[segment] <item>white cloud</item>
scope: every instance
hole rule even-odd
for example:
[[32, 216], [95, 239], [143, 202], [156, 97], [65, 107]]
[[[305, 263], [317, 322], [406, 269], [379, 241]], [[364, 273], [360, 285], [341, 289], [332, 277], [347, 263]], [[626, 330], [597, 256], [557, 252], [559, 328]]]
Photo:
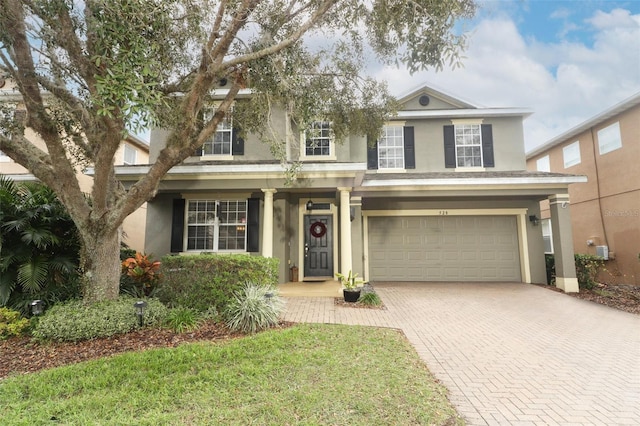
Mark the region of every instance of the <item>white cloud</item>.
[[464, 68], [437, 73], [433, 71], [423, 72], [410, 76], [406, 70], [386, 66], [376, 73], [377, 78], [387, 80], [392, 93], [400, 95], [422, 83], [431, 83], [472, 102], [488, 106], [512, 106], [533, 108], [536, 113], [525, 121], [525, 140], [527, 151], [543, 143], [632, 95], [640, 90], [640, 15], [631, 15], [628, 10], [616, 9], [609, 13], [598, 11], [588, 20], [578, 23], [590, 33], [592, 43], [571, 42], [545, 43], [523, 38], [513, 20], [505, 16], [496, 16], [480, 21], [474, 29], [465, 55]]

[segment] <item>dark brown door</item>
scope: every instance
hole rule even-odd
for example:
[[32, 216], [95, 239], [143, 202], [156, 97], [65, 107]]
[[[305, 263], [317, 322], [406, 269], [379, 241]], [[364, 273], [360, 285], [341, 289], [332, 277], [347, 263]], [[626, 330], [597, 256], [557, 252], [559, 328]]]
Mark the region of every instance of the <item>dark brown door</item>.
[[304, 272], [304, 277], [333, 277], [333, 244], [332, 237], [333, 233], [332, 226], [332, 216], [326, 215], [307, 215], [304, 219], [305, 244], [304, 249], [305, 253]]

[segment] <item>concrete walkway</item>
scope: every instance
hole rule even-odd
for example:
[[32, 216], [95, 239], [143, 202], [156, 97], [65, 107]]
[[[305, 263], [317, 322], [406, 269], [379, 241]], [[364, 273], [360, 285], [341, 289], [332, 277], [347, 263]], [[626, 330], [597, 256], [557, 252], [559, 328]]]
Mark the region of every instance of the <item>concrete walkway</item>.
[[401, 328], [433, 374], [449, 389], [452, 402], [470, 425], [640, 425], [640, 317], [531, 285], [498, 283], [383, 283], [374, 286], [386, 305], [386, 310], [355, 309], [335, 306], [332, 298], [287, 298], [287, 310], [282, 319], [297, 322], [353, 324]]

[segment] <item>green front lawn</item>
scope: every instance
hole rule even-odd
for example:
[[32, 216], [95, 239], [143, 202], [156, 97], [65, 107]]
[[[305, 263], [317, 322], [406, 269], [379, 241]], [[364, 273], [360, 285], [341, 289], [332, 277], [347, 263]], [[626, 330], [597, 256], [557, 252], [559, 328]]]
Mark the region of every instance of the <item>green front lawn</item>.
[[144, 425], [173, 424], [199, 425], [203, 424], [274, 425], [309, 424], [356, 425], [463, 424], [446, 398], [446, 390], [436, 382], [403, 336], [394, 330], [332, 325], [299, 325], [286, 329], [263, 332], [253, 336], [220, 343], [201, 343], [184, 345], [177, 348], [128, 353], [108, 358], [0, 380], [1, 419], [4, 425], [56, 424], [75, 425], [100, 424]]

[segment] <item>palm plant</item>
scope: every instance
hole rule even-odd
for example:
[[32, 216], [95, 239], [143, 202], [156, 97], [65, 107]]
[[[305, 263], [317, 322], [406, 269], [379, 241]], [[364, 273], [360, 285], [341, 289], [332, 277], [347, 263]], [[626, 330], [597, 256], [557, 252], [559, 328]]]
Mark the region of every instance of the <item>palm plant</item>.
[[76, 227], [53, 191], [40, 183], [30, 182], [17, 184], [5, 177], [0, 176], [0, 260], [0, 306], [11, 306], [24, 312], [27, 304], [35, 295], [44, 300], [66, 298], [69, 283], [73, 282], [78, 263], [79, 246]]

